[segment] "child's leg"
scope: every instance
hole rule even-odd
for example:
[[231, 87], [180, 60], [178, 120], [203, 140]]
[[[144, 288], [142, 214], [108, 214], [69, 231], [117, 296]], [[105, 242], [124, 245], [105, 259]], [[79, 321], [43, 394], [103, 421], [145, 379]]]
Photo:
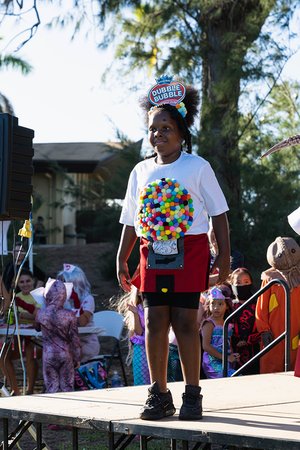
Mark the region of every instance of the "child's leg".
[[27, 383], [28, 381], [27, 392], [29, 394], [33, 394], [36, 380], [38, 372], [38, 362], [36, 358], [34, 358], [34, 345], [31, 341], [26, 341], [25, 353], [26, 357]]
[[20, 391], [19, 389], [13, 362], [13, 359], [18, 359], [19, 355], [18, 350], [14, 350], [8, 349], [8, 348], [7, 344], [6, 347], [3, 352], [0, 360], [0, 364], [1, 370], [4, 376], [6, 377], [12, 391], [14, 391], [15, 396], [16, 395], [20, 395]]
[[170, 324], [170, 310], [169, 306], [154, 306], [145, 308], [146, 349], [151, 382], [157, 381], [161, 393], [162, 392], [167, 392], [167, 369], [169, 345], [168, 339], [168, 335]]
[[43, 348], [43, 374], [45, 389], [46, 393], [55, 393], [60, 391], [59, 373], [60, 367], [64, 363], [56, 359], [47, 348]]
[[171, 321], [173, 329], [177, 339], [181, 362], [181, 363], [185, 384], [190, 385], [197, 386], [199, 385], [200, 371], [200, 342], [199, 331], [197, 321], [197, 309], [179, 308], [172, 307], [171, 312]]
[[75, 372], [73, 359], [71, 355], [69, 357], [65, 357], [64, 362], [61, 366], [59, 372], [59, 377], [60, 389], [58, 389], [62, 392], [70, 392], [74, 391], [74, 380]]
[[132, 363], [133, 375], [134, 385], [141, 385], [150, 384], [150, 378], [149, 369], [146, 352], [145, 346], [141, 344], [133, 344], [133, 352]]

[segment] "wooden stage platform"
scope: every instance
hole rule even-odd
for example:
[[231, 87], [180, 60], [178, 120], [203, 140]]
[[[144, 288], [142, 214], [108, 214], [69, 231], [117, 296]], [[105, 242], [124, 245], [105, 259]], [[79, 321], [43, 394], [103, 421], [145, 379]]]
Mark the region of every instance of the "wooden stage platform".
[[0, 398], [0, 417], [3, 425], [4, 439], [1, 447], [5, 450], [9, 448], [8, 426], [10, 420], [16, 419], [35, 424], [37, 432], [37, 449], [43, 448], [40, 424], [51, 423], [72, 426], [72, 449], [78, 449], [78, 434], [81, 428], [106, 431], [108, 435], [107, 448], [112, 449], [130, 447], [130, 442], [134, 435], [140, 435], [140, 448], [146, 448], [149, 437], [170, 439], [165, 448], [176, 448], [176, 443], [181, 441], [181, 448], [210, 448], [210, 444], [236, 445], [239, 449], [244, 448], [294, 450], [300, 450], [300, 378], [295, 378], [293, 372], [266, 375], [258, 375], [212, 380], [201, 380], [203, 399], [204, 418], [200, 421], [179, 421], [178, 416], [184, 384], [180, 382], [169, 384], [177, 411], [175, 416], [157, 421], [143, 421], [138, 418], [140, 409], [146, 399], [147, 387], [128, 387], [88, 391], [3, 398]]

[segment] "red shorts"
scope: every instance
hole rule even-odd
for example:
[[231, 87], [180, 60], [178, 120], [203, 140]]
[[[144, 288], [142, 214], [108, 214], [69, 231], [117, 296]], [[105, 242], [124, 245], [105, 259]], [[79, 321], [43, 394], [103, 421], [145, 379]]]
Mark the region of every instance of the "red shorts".
[[184, 260], [183, 267], [172, 269], [154, 269], [148, 268], [147, 260], [149, 251], [148, 247], [149, 241], [144, 238], [140, 239], [140, 284], [139, 288], [140, 292], [158, 292], [169, 293], [173, 292], [177, 293], [184, 292], [201, 292], [206, 290], [208, 286], [210, 255], [207, 234], [201, 234], [199, 235], [188, 235], [183, 238], [184, 248]]

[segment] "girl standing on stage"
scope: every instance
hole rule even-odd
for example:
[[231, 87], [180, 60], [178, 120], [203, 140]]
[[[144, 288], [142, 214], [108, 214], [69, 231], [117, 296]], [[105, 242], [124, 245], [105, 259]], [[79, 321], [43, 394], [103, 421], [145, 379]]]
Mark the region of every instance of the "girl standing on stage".
[[[62, 271], [58, 273], [57, 278], [65, 282], [69, 282], [73, 283], [73, 289], [70, 300], [71, 305], [70, 306], [72, 310], [76, 313], [77, 319], [77, 325], [81, 327], [93, 326], [93, 315], [95, 311], [95, 304], [94, 299], [91, 293], [91, 286], [83, 270], [78, 266], [64, 263]], [[89, 334], [80, 334], [81, 352], [81, 363], [84, 363], [98, 355], [100, 351], [100, 346], [97, 334], [91, 333]]]
[[200, 346], [197, 319], [200, 292], [207, 289], [209, 267], [208, 218], [211, 217], [219, 249], [213, 268], [218, 266], [220, 282], [227, 278], [230, 264], [230, 251], [228, 225], [226, 214], [228, 207], [210, 164], [201, 157], [191, 154], [191, 135], [190, 130], [196, 115], [199, 102], [198, 92], [191, 86], [187, 87], [169, 77], [161, 77], [142, 102], [142, 106], [147, 116], [149, 140], [154, 152], [152, 156], [137, 164], [131, 172], [120, 220], [123, 227], [117, 258], [117, 274], [120, 286], [128, 293], [132, 287], [127, 263], [136, 241], [140, 238], [140, 283], [138, 287], [142, 295], [145, 312], [146, 336], [146, 348], [151, 380], [148, 398], [139, 417], [146, 420], [159, 419], [176, 413], [171, 394], [167, 387], [168, 335], [171, 324], [177, 339], [186, 387], [178, 419], [185, 420], [202, 419], [202, 397], [199, 385], [200, 361]]

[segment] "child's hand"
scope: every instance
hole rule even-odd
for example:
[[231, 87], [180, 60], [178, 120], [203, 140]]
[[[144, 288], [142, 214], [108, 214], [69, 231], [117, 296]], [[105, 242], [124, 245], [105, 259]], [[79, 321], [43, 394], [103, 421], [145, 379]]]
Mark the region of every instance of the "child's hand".
[[33, 324], [34, 322], [34, 316], [31, 314], [25, 311], [26, 312], [21, 312], [18, 317], [19, 317], [20, 320], [25, 320]]
[[139, 313], [138, 312], [138, 310], [136, 306], [130, 303], [127, 303], [127, 306], [129, 310], [130, 311], [135, 314]]
[[236, 346], [239, 347], [239, 348], [247, 345], [247, 342], [244, 340], [239, 340], [241, 341], [237, 342]]
[[239, 362], [240, 358], [240, 354], [238, 353], [231, 353], [228, 357], [228, 361], [231, 363], [235, 362]]

